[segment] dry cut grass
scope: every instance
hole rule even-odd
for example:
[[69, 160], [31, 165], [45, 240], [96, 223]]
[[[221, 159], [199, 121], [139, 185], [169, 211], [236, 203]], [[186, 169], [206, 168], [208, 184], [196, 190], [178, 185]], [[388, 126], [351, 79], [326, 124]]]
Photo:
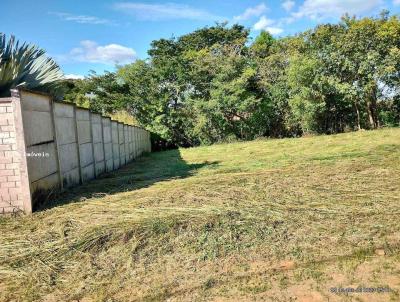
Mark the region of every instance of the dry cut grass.
[[[295, 139], [267, 140], [176, 150], [151, 154], [116, 172], [72, 190], [57, 199], [56, 203], [26, 217], [0, 219], [0, 301], [11, 301], [259, 301], [400, 301], [400, 129], [387, 129], [376, 131]], [[330, 288], [384, 288], [388, 292], [333, 293]]]

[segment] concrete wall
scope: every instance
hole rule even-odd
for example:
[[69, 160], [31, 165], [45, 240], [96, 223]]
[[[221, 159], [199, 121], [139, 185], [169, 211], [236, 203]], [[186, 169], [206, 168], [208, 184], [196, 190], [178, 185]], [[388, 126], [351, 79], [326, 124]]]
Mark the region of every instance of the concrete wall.
[[41, 192], [56, 191], [72, 187], [95, 178], [105, 172], [112, 171], [133, 160], [144, 151], [149, 151], [150, 141], [146, 141], [148, 134], [146, 130], [114, 121], [108, 118], [68, 103], [60, 102], [53, 102], [48, 95], [22, 90], [18, 91], [13, 90], [13, 97], [0, 99], [0, 213], [13, 212], [22, 210], [28, 213], [32, 211], [32, 203], [39, 197]]
[[60, 166], [63, 187], [66, 188], [74, 186], [80, 183], [80, 165], [78, 144], [76, 118], [76, 108], [72, 104], [58, 103], [54, 103], [54, 117], [56, 129], [56, 133]]
[[133, 127], [129, 127], [128, 129], [129, 129], [129, 159], [131, 162], [134, 158], [134, 149], [133, 132]]
[[113, 149], [111, 131], [111, 120], [110, 118], [102, 117], [102, 118], [103, 140], [104, 144], [105, 166], [106, 172], [112, 171], [114, 169], [113, 164], [114, 166], [113, 157]]
[[118, 123], [118, 132], [119, 148], [119, 152], [120, 166], [124, 165], [126, 161], [125, 160], [125, 147], [124, 128], [124, 124], [120, 123]]
[[76, 118], [78, 138], [78, 142], [80, 157], [81, 176], [82, 182], [85, 182], [94, 178], [95, 178], [94, 152], [93, 140], [92, 139], [91, 114], [87, 109], [76, 108]]
[[93, 114], [92, 112], [91, 117], [92, 129], [93, 145], [94, 153], [95, 171], [95, 175], [97, 176], [105, 172], [105, 168], [104, 145], [103, 137], [102, 120], [102, 116], [98, 114]]
[[57, 148], [55, 137], [55, 129], [53, 121], [53, 111], [52, 104], [48, 96], [21, 91], [20, 97], [20, 101], [22, 112], [22, 118], [24, 126], [24, 135], [27, 157], [28, 172], [30, 185], [30, 189], [33, 194], [42, 190], [58, 190], [61, 186], [61, 181], [59, 173], [59, 164]]
[[118, 122], [114, 121], [112, 121], [111, 124], [112, 144], [113, 155], [114, 169], [116, 169], [120, 167], [120, 160], [119, 141]]
[[139, 146], [140, 142], [139, 141], [139, 135], [138, 137], [139, 130], [138, 132], [139, 128], [138, 127], [134, 127], [134, 135], [135, 147], [134, 154], [135, 152], [135, 157], [136, 159], [139, 155]]
[[130, 161], [130, 156], [129, 158], [130, 152], [130, 141], [129, 136], [128, 125], [124, 125], [124, 132], [125, 150], [125, 161], [126, 163]]

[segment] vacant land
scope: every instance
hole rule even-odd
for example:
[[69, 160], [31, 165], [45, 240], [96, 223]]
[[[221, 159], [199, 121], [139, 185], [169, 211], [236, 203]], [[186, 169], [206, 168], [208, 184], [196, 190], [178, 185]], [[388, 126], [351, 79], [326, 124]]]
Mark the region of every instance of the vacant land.
[[[0, 218], [0, 301], [182, 301], [227, 300], [288, 301], [400, 301], [400, 129], [387, 129], [377, 131], [295, 139], [267, 140], [176, 150], [151, 154], [120, 170], [73, 190], [57, 199], [58, 205], [46, 206], [29, 217]], [[357, 288], [358, 286], [391, 288], [389, 292], [376, 293], [331, 293], [331, 287]]]

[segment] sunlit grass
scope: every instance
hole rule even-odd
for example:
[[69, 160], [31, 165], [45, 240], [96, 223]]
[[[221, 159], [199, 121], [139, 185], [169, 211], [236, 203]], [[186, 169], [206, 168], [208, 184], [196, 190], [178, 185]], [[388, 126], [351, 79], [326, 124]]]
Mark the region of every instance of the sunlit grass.
[[262, 140], [153, 153], [116, 172], [72, 190], [58, 199], [56, 205], [26, 217], [0, 219], [0, 300], [33, 301], [83, 301], [212, 300], [218, 297], [230, 300], [259, 299], [288, 302], [290, 298], [340, 301], [346, 297], [330, 293], [330, 287], [369, 286], [391, 286], [391, 293], [354, 296], [365, 301], [398, 300], [400, 286], [400, 128], [296, 139]]

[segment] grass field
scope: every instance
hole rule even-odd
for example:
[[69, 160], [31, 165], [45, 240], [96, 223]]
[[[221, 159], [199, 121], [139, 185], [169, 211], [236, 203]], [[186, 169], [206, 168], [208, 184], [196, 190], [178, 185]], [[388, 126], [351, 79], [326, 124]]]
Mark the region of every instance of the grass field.
[[[72, 190], [58, 199], [58, 204], [46, 207], [30, 216], [0, 219], [0, 301], [244, 301], [400, 301], [400, 129], [379, 130], [295, 139], [265, 140], [168, 151], [150, 154], [116, 172]], [[371, 293], [332, 293], [331, 287], [359, 287], [370, 288], [389, 287], [391, 292]]]

